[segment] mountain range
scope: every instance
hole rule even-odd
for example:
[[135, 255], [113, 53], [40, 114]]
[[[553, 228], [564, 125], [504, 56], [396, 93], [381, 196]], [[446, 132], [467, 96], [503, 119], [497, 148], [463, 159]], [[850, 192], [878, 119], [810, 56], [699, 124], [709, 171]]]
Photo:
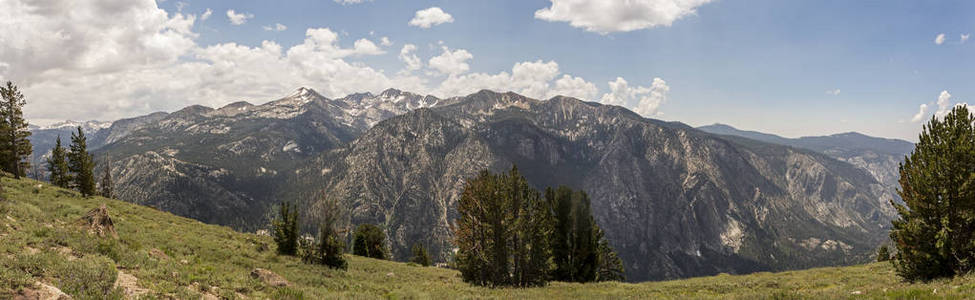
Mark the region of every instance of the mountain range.
[[[450, 226], [465, 179], [484, 169], [500, 171], [516, 165], [536, 188], [566, 184], [589, 192], [595, 218], [624, 262], [629, 280], [635, 281], [859, 263], [869, 260], [877, 245], [883, 242], [894, 212], [888, 201], [897, 198], [890, 183], [888, 159], [895, 165], [910, 143], [888, 140], [884, 143], [857, 134], [795, 140], [713, 126], [697, 129], [684, 124], [644, 118], [624, 108], [562, 97], [539, 101], [516, 94], [487, 91], [445, 99], [389, 89], [377, 95], [363, 93], [332, 100], [304, 87], [289, 96], [260, 105], [238, 102], [216, 109], [196, 105], [171, 113], [159, 113], [118, 121], [91, 134], [96, 157], [112, 170], [119, 198], [212, 223], [247, 231], [265, 228], [275, 205], [286, 200], [301, 205], [306, 230], [312, 231], [324, 197], [339, 199], [346, 212], [345, 226], [374, 222], [386, 230], [394, 260], [407, 259], [412, 243], [426, 244], [439, 261], [450, 259]], [[35, 150], [46, 135], [35, 129]]]

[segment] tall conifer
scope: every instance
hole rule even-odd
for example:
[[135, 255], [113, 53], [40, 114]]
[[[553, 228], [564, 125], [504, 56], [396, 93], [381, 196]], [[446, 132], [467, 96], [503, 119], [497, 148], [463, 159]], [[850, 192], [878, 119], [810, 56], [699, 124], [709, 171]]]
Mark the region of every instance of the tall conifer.
[[28, 138], [31, 134], [28, 128], [28, 123], [23, 117], [22, 109], [26, 102], [25, 97], [13, 83], [8, 81], [5, 86], [0, 87], [0, 121], [0, 160], [2, 160], [2, 169], [13, 174], [18, 180], [30, 167], [30, 162], [26, 159], [32, 152], [32, 146]]
[[68, 166], [74, 180], [73, 185], [85, 197], [91, 196], [95, 194], [94, 162], [93, 156], [87, 151], [87, 140], [80, 126], [77, 129], [77, 133], [73, 133], [71, 139], [70, 151], [68, 157], [69, 161]]
[[920, 280], [925, 281], [935, 278], [969, 274], [975, 269], [975, 189], [975, 119], [966, 106], [957, 106], [943, 118], [933, 117], [924, 127], [914, 150], [900, 166], [899, 193], [905, 204], [891, 202], [901, 217], [894, 221], [890, 237], [897, 249], [894, 259], [894, 265], [899, 275], [910, 281]]
[[52, 154], [47, 160], [47, 168], [50, 175], [50, 182], [56, 186], [63, 188], [69, 188], [71, 184], [71, 178], [68, 165], [67, 154], [64, 147], [62, 146], [61, 137], [58, 135], [55, 146], [52, 150]]

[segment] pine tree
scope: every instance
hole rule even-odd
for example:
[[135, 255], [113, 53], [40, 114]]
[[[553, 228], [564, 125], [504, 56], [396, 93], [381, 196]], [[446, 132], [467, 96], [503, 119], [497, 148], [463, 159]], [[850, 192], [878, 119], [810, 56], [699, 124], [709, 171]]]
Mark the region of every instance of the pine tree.
[[72, 133], [70, 149], [68, 156], [69, 161], [68, 165], [74, 180], [74, 187], [85, 197], [91, 196], [95, 194], [94, 161], [93, 157], [87, 150], [87, 140], [80, 126], [79, 126], [76, 133]]
[[111, 173], [111, 160], [109, 157], [106, 161], [105, 167], [103, 169], [103, 174], [102, 179], [100, 183], [100, 195], [105, 198], [114, 199], [114, 191], [112, 178]]
[[430, 266], [431, 262], [431, 259], [425, 247], [418, 243], [415, 243], [412, 247], [412, 256], [410, 262], [418, 264], [425, 267]]
[[598, 266], [595, 281], [625, 281], [625, 270], [622, 261], [617, 255], [605, 238], [603, 230], [596, 225], [596, 238], [598, 241]]
[[599, 240], [597, 236], [598, 227], [591, 215], [590, 202], [587, 194], [582, 191], [575, 191], [563, 185], [554, 190], [550, 189], [546, 192], [547, 200], [553, 209], [554, 227], [555, 232], [552, 236], [553, 254], [553, 261], [556, 266], [552, 276], [555, 280], [571, 282], [588, 282], [595, 281], [598, 267], [598, 248]]
[[5, 87], [0, 87], [0, 121], [0, 159], [2, 159], [2, 166], [3, 170], [11, 173], [18, 179], [30, 168], [30, 162], [26, 159], [32, 152], [32, 146], [28, 138], [31, 134], [28, 128], [28, 123], [23, 117], [22, 109], [26, 102], [25, 97], [13, 83], [8, 81]]
[[905, 205], [891, 201], [901, 218], [894, 220], [890, 237], [897, 249], [894, 260], [894, 266], [898, 274], [908, 281], [927, 280], [971, 273], [975, 264], [975, 211], [975, 118], [965, 106], [957, 106], [942, 119], [934, 117], [924, 127], [914, 150], [900, 166], [900, 193]]
[[55, 147], [52, 150], [52, 154], [47, 160], [47, 168], [50, 174], [50, 182], [56, 186], [63, 188], [69, 188], [72, 180], [69, 171], [67, 156], [65, 149], [62, 145], [60, 136], [57, 136]]
[[380, 227], [372, 224], [360, 224], [355, 231], [353, 241], [353, 254], [361, 256], [379, 259], [386, 259], [387, 255], [387, 251], [385, 246], [386, 240], [386, 235]]
[[549, 267], [550, 248], [546, 237], [550, 232], [547, 203], [543, 201], [538, 191], [530, 187], [525, 180], [514, 166], [509, 173], [498, 175], [483, 170], [476, 178], [468, 180], [458, 205], [459, 218], [454, 226], [455, 244], [458, 248], [455, 264], [461, 272], [463, 280], [476, 285], [493, 286], [513, 285], [518, 286], [534, 286], [546, 284]]
[[296, 255], [298, 248], [299, 230], [298, 226], [299, 222], [298, 212], [293, 204], [285, 202], [280, 205], [279, 211], [279, 215], [276, 219], [272, 221], [272, 228], [274, 240], [277, 245], [277, 253], [281, 255]]

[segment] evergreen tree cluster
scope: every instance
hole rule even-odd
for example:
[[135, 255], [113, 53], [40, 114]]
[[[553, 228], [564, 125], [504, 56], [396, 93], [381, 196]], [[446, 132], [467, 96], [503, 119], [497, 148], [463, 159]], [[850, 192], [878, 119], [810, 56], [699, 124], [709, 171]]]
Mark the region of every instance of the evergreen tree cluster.
[[5, 86], [0, 86], [0, 167], [2, 170], [12, 174], [18, 179], [22, 176], [26, 175], [26, 170], [30, 169], [30, 163], [27, 159], [32, 152], [32, 146], [29, 140], [31, 133], [28, 129], [28, 122], [23, 117], [23, 106], [26, 105], [26, 100], [23, 94], [19, 91], [18, 87], [8, 80]]
[[386, 259], [388, 255], [385, 245], [386, 239], [386, 235], [380, 227], [372, 224], [361, 224], [356, 227], [353, 242], [353, 254], [361, 256], [379, 259]]
[[900, 194], [905, 204], [892, 202], [900, 217], [892, 222], [893, 226], [890, 236], [896, 248], [893, 263], [898, 274], [908, 281], [925, 281], [937, 278], [968, 274], [975, 269], [975, 125], [975, 118], [965, 106], [957, 106], [942, 119], [934, 117], [924, 126], [915, 149], [900, 166]]
[[[95, 164], [93, 156], [87, 151], [87, 139], [81, 127], [77, 127], [77, 132], [71, 134], [71, 143], [67, 151], [62, 145], [60, 135], [57, 139], [51, 155], [47, 160], [47, 168], [50, 174], [50, 182], [56, 186], [64, 188], [75, 188], [85, 197], [96, 195], [94, 171]], [[112, 184], [110, 174], [111, 167], [109, 163], [105, 170], [105, 178], [103, 178], [101, 195], [109, 198], [113, 197], [111, 189]]]
[[426, 267], [431, 265], [431, 259], [428, 253], [427, 249], [420, 244], [416, 242], [412, 247], [412, 256], [410, 262]]
[[621, 280], [623, 273], [622, 264], [603, 237], [603, 233], [595, 223], [591, 215], [588, 196], [583, 192], [564, 187], [546, 189], [545, 198], [527, 182], [514, 166], [507, 174], [493, 174], [485, 170], [466, 183], [464, 191], [458, 204], [459, 217], [454, 228], [455, 244], [458, 248], [456, 266], [461, 271], [464, 281], [483, 286], [534, 286], [543, 285], [551, 279], [563, 281], [586, 282], [601, 280]]

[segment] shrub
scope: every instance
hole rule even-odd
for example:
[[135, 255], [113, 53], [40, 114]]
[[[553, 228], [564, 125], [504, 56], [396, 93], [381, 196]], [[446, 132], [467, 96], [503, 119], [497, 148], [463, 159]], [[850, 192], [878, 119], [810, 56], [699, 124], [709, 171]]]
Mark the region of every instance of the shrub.
[[101, 256], [86, 256], [84, 258], [65, 264], [58, 269], [54, 275], [58, 278], [56, 285], [64, 292], [77, 298], [86, 299], [123, 299], [121, 291], [114, 288], [114, 284], [118, 272], [112, 260]]

